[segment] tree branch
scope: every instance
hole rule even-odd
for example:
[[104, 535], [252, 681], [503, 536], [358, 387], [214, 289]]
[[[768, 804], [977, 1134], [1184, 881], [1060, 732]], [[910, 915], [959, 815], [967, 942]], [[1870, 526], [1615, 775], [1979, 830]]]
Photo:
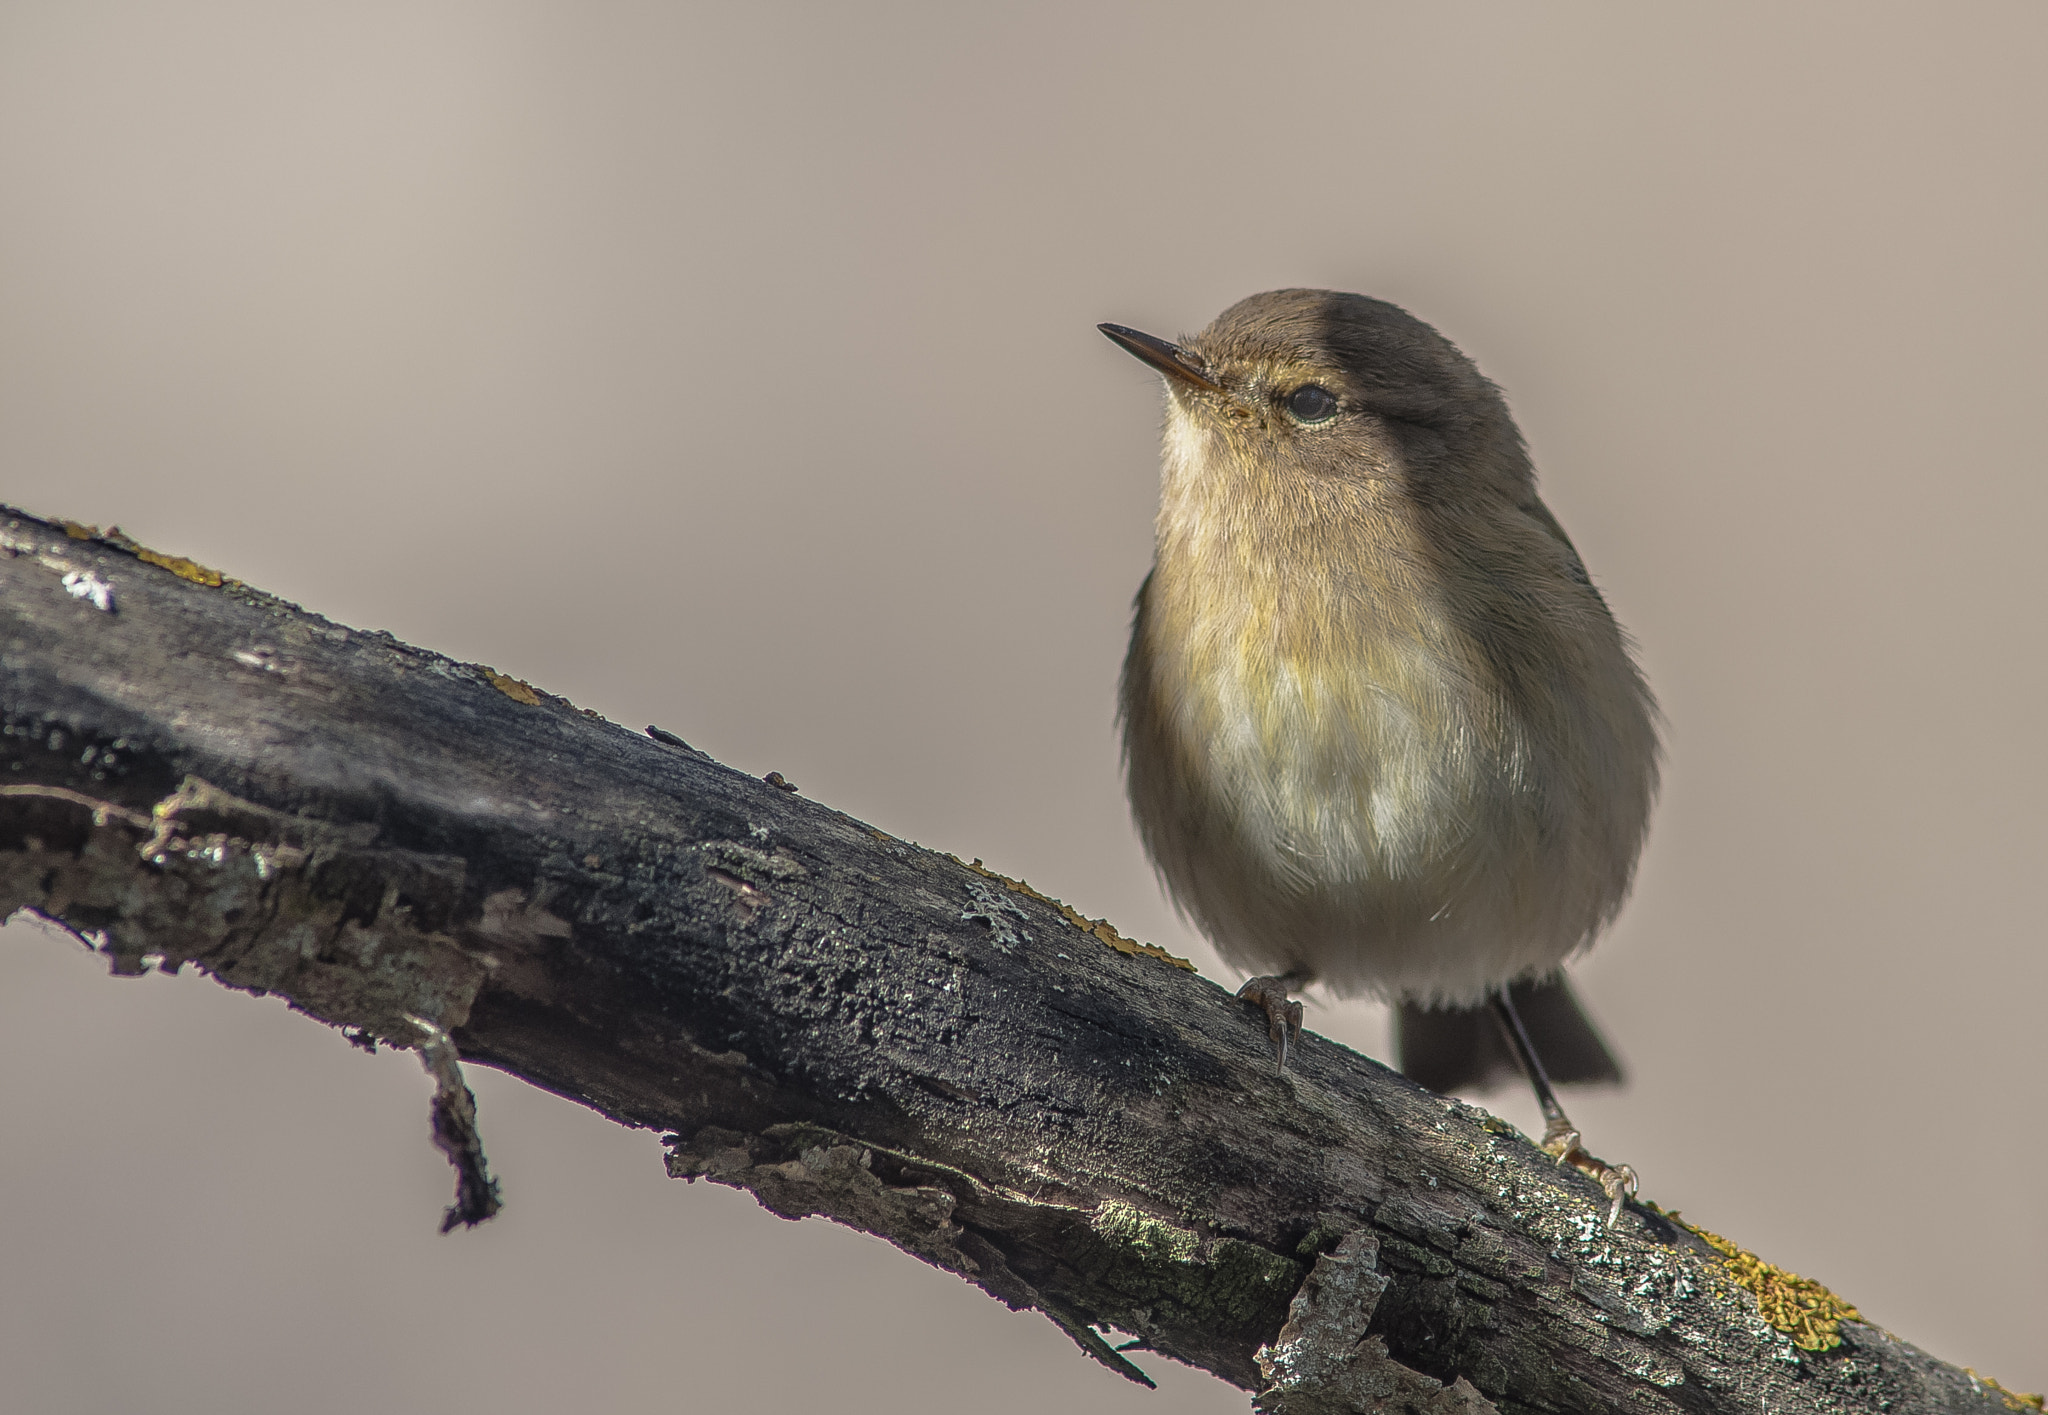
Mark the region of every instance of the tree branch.
[[878, 1235], [1015, 1307], [1043, 1310], [1099, 1361], [1137, 1376], [1101, 1333], [1113, 1331], [1256, 1392], [1265, 1411], [2001, 1411], [2018, 1399], [1801, 1295], [1790, 1279], [1641, 1205], [1605, 1230], [1598, 1188], [1480, 1110], [1426, 1093], [1374, 1062], [1310, 1035], [1278, 1075], [1262, 1026], [1214, 984], [1042, 896], [716, 763], [668, 735], [650, 740], [502, 675], [340, 626], [131, 540], [13, 515], [0, 539], [5, 774], [0, 787], [0, 913], [26, 907], [88, 938], [120, 973], [195, 963], [229, 986], [280, 995], [316, 1019], [420, 1052], [437, 1078], [436, 1137], [461, 1174], [453, 1223], [486, 1218], [496, 1203], [453, 1052], [668, 1136], [671, 1174], [743, 1187], [785, 1217], [820, 1214]]

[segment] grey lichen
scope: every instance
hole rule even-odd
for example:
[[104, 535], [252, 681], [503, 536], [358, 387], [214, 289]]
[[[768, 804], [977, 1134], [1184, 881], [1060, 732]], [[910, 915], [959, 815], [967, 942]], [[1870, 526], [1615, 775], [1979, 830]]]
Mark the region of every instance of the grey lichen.
[[1136, 1255], [1146, 1264], [1189, 1262], [1199, 1246], [1198, 1236], [1191, 1231], [1146, 1215], [1134, 1206], [1116, 1200], [1106, 1200], [1098, 1206], [1091, 1221], [1093, 1230]]
[[1099, 1287], [1116, 1296], [1141, 1336], [1148, 1316], [1167, 1308], [1227, 1327], [1255, 1322], [1302, 1279], [1303, 1265], [1260, 1246], [1227, 1237], [1203, 1239], [1197, 1232], [1147, 1214], [1130, 1203], [1112, 1199], [1099, 1202], [1090, 1219], [1086, 1236], [1077, 1234], [1069, 1256], [1078, 1269], [1087, 1273]]

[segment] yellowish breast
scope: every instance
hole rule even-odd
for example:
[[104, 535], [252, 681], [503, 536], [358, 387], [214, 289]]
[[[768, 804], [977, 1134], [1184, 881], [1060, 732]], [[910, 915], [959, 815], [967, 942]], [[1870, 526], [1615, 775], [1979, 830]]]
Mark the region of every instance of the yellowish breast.
[[1272, 852], [1275, 864], [1334, 881], [1429, 872], [1433, 858], [1456, 852], [1488, 802], [1520, 780], [1520, 751], [1448, 626], [1434, 623], [1413, 591], [1396, 592], [1385, 575], [1299, 575], [1274, 562], [1246, 565], [1234, 557], [1179, 563], [1165, 556], [1152, 583], [1145, 627], [1155, 689], [1153, 708], [1194, 786], [1212, 796], [1215, 808], [1238, 817], [1243, 839]]

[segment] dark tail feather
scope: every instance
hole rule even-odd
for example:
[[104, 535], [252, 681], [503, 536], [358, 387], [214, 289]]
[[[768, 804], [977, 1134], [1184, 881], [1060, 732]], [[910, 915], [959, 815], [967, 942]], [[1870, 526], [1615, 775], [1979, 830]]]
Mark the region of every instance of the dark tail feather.
[[[1396, 1011], [1395, 1046], [1401, 1072], [1436, 1093], [1487, 1089], [1500, 1082], [1520, 1079], [1520, 1071], [1487, 1004], [1466, 1008], [1432, 1009], [1404, 1003]], [[1625, 1078], [1618, 1061], [1591, 1024], [1562, 975], [1540, 981], [1513, 983], [1509, 995], [1553, 1084], [1620, 1084]]]

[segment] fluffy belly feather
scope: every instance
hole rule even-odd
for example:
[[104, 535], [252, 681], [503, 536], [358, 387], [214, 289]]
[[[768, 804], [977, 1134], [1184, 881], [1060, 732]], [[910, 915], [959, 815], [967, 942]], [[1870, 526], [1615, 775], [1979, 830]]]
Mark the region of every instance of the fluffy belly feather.
[[1127, 765], [1134, 815], [1171, 894], [1233, 964], [1262, 972], [1303, 971], [1342, 992], [1467, 1003], [1506, 980], [1549, 970], [1591, 939], [1625, 894], [1642, 822], [1598, 818], [1616, 783], [1591, 779], [1613, 732], [1590, 710], [1535, 724], [1520, 717], [1468, 647], [1425, 632], [1387, 633], [1350, 625], [1340, 669], [1315, 652], [1292, 651], [1285, 626], [1232, 615], [1160, 627], [1158, 606], [1142, 603], [1122, 693]]

